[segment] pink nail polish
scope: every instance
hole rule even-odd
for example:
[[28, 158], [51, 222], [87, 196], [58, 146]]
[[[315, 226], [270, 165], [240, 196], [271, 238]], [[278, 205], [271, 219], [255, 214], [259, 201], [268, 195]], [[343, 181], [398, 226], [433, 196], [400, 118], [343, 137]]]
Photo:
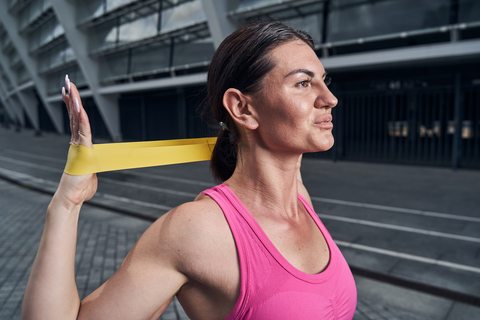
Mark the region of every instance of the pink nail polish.
[[69, 95], [70, 93], [70, 81], [68, 77], [68, 74], [66, 74], [65, 77], [65, 85], [67, 89], [68, 93]]
[[80, 109], [77, 98], [75, 98], [74, 101], [75, 106], [77, 113], [80, 113]]
[[61, 91], [62, 93], [62, 97], [66, 96], [65, 95], [65, 87], [62, 87], [62, 91]]

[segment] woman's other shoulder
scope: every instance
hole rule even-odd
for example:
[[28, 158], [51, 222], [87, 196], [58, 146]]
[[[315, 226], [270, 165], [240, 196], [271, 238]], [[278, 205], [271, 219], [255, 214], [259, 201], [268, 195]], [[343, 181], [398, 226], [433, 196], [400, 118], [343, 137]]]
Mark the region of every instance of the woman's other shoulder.
[[195, 232], [193, 233], [202, 232], [206, 229], [213, 231], [218, 227], [224, 226], [225, 219], [222, 211], [213, 199], [202, 193], [193, 201], [185, 203], [173, 209], [159, 219], [154, 225], [156, 224], [165, 231], [169, 230], [176, 233]]
[[183, 204], [175, 208], [163, 216], [154, 223], [147, 232], [152, 232], [158, 235], [156, 237], [159, 243], [166, 244], [170, 247], [169, 253], [172, 254], [180, 271], [190, 273], [192, 265], [207, 264], [212, 259], [217, 260], [219, 256], [222, 256], [232, 249], [235, 250], [235, 245], [227, 222], [220, 207], [208, 195], [200, 194], [194, 201]]

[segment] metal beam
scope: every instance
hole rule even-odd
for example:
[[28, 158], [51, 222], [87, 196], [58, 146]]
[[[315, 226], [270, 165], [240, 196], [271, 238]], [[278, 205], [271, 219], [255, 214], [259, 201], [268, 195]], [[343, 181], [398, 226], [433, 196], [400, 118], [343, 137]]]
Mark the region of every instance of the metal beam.
[[108, 131], [113, 141], [121, 141], [120, 121], [118, 103], [115, 96], [102, 95], [99, 90], [100, 89], [99, 72], [100, 66], [96, 60], [89, 56], [88, 47], [88, 38], [86, 33], [78, 29], [76, 23], [76, 8], [75, 3], [62, 0], [51, 0], [57, 18], [64, 29], [66, 38], [75, 54], [79, 66], [92, 93], [93, 98], [97, 106]]
[[[28, 117], [27, 112], [21, 108], [17, 107], [20, 103], [19, 100], [16, 95], [11, 95], [8, 100], [9, 101], [11, 106], [17, 113], [17, 117], [19, 120], [19, 122], [22, 127], [26, 127], [26, 121], [27, 121], [26, 117]], [[17, 130], [21, 129], [18, 126], [17, 125]]]
[[[28, 50], [27, 39], [23, 38], [19, 33], [18, 26], [18, 21], [8, 13], [8, 1], [0, 1], [0, 18], [6, 31], [26, 69], [37, 88], [37, 92], [51, 119], [57, 132], [62, 133], [63, 131], [63, 116], [61, 108], [48, 103], [47, 98], [47, 85], [45, 80], [38, 75], [37, 61], [28, 54]], [[36, 122], [38, 127], [38, 116], [36, 121], [31, 124]], [[19, 95], [20, 100], [24, 98]], [[27, 109], [31, 111], [33, 109], [25, 108]], [[18, 85], [15, 82], [14, 85]]]
[[100, 91], [103, 94], [115, 94], [146, 91], [162, 89], [182, 87], [194, 85], [201, 85], [206, 83], [207, 73], [206, 72], [202, 73], [182, 76], [178, 76], [170, 78], [164, 78], [152, 80], [130, 83], [115, 85], [110, 86], [101, 88]]
[[11, 119], [15, 122], [18, 120], [19, 120], [15, 112], [10, 105], [10, 104], [9, 100], [8, 102], [6, 96], [6, 91], [3, 82], [0, 78], [0, 99], [2, 103], [2, 104], [5, 108]]
[[205, 14], [207, 18], [208, 23], [210, 32], [213, 39], [215, 49], [217, 49], [221, 42], [229, 35], [235, 31], [238, 27], [232, 20], [228, 18], [228, 5], [229, 1], [219, 0], [201, 0]]
[[19, 123], [23, 126], [25, 125], [24, 116], [23, 111], [22, 113], [22, 108], [14, 104], [13, 103], [11, 97], [16, 93], [14, 93], [10, 95], [8, 91], [8, 87], [3, 78], [1, 76], [0, 79], [0, 88], [0, 92], [3, 95], [6, 108], [13, 114], [13, 119], [17, 125]]
[[357, 70], [375, 67], [389, 67], [417, 63], [453, 61], [473, 57], [480, 58], [480, 40], [469, 40], [451, 43], [447, 43], [386, 50], [330, 57], [321, 59], [324, 66], [329, 72], [336, 71], [344, 71]]
[[462, 114], [461, 89], [461, 76], [460, 72], [456, 72], [455, 76], [454, 93], [454, 116], [455, 130], [453, 139], [452, 154], [452, 169], [455, 170], [459, 168], [461, 164], [462, 146], [461, 139], [462, 141], [462, 136], [461, 132], [463, 115]]
[[[18, 91], [17, 83], [15, 74], [11, 70], [9, 66], [6, 58], [4, 54], [0, 52], [0, 65], [5, 74], [14, 88], [14, 92], [13, 96], [15, 96], [19, 103], [12, 103], [11, 106], [13, 108], [19, 108], [24, 110], [26, 114], [33, 126], [36, 131], [40, 131], [39, 122], [37, 103], [31, 103], [31, 97], [22, 95], [22, 93]], [[23, 113], [20, 122], [24, 126]], [[18, 114], [22, 114], [19, 111]], [[10, 96], [6, 98], [11, 98]]]
[[[33, 90], [25, 90], [21, 92], [17, 88], [15, 97], [20, 101], [20, 104], [24, 106], [24, 109], [34, 128], [37, 132], [38, 135], [41, 131], [40, 126], [38, 101]], [[31, 120], [34, 119], [34, 122]]]

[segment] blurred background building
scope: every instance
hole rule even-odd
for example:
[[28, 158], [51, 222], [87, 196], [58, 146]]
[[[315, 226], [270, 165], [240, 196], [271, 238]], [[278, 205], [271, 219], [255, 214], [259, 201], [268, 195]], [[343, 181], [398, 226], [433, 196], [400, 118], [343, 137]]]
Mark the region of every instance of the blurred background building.
[[338, 160], [389, 162], [473, 168], [480, 168], [480, 0], [151, 0], [0, 0], [0, 122], [6, 126], [33, 128], [37, 133], [46, 132], [69, 133], [68, 117], [60, 93], [65, 73], [77, 85], [91, 120], [94, 138], [116, 141], [129, 141], [200, 137], [212, 134], [216, 126], [203, 123], [199, 114], [206, 78], [206, 69], [215, 49], [226, 36], [249, 19], [264, 15], [276, 17], [311, 34], [316, 44], [316, 52], [334, 81], [331, 88], [340, 101], [334, 112], [336, 145], [330, 150], [313, 156]]

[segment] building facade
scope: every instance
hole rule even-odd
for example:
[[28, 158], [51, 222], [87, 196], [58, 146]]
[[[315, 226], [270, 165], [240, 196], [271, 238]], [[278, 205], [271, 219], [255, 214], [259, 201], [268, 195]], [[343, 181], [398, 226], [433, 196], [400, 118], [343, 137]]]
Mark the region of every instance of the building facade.
[[212, 135], [219, 125], [202, 122], [201, 109], [206, 79], [206, 69], [215, 49], [226, 36], [249, 19], [265, 15], [276, 17], [311, 34], [316, 43], [315, 51], [333, 79], [332, 90], [339, 99], [339, 105], [333, 109], [336, 141], [333, 149], [313, 156], [338, 160], [370, 161], [480, 168], [480, 0], [178, 0], [8, 0], [0, 2], [0, 121], [6, 125], [31, 128], [39, 132], [45, 131], [69, 133], [68, 118], [60, 93], [65, 73], [77, 85], [92, 123], [93, 137], [118, 141], [154, 140], [198, 137]]

